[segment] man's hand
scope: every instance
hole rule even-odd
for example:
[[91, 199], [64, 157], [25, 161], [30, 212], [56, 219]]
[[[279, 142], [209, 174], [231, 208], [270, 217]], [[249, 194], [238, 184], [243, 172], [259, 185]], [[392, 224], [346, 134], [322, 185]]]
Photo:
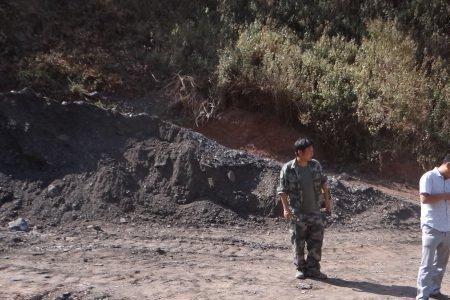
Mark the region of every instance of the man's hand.
[[284, 218], [289, 221], [290, 220], [293, 218], [293, 215], [290, 209], [289, 208], [285, 208], [287, 209], [284, 209]]
[[421, 194], [420, 195], [420, 199], [422, 203], [426, 204], [435, 203], [441, 201], [450, 200], [450, 193], [446, 193], [438, 194], [431, 195], [427, 193], [423, 193]]
[[325, 212], [329, 215], [331, 215], [332, 209], [331, 203], [331, 199], [329, 199], [329, 200], [325, 202]]
[[287, 220], [291, 220], [293, 217], [293, 215], [289, 207], [288, 202], [288, 197], [286, 193], [280, 193], [280, 196], [283, 207], [283, 214], [285, 219]]
[[332, 203], [330, 190], [328, 186], [327, 182], [325, 182], [322, 187], [323, 193], [323, 195], [325, 199], [325, 212], [330, 215], [332, 211]]

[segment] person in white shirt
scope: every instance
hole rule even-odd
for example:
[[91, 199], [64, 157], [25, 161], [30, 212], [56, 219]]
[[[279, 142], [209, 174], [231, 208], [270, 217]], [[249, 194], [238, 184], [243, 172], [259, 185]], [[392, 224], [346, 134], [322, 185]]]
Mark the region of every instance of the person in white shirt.
[[433, 169], [427, 172], [421, 177], [419, 185], [421, 206], [422, 249], [421, 265], [419, 269], [417, 283], [418, 292], [416, 299], [424, 299], [435, 298], [439, 299], [447, 297], [441, 293], [441, 284], [449, 258], [450, 250], [450, 153], [443, 160], [440, 166]]

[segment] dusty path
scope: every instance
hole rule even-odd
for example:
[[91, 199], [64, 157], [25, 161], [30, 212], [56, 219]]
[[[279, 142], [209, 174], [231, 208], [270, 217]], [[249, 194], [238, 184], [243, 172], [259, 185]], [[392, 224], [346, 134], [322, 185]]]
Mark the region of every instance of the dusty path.
[[[292, 266], [288, 235], [283, 224], [242, 227], [213, 228], [171, 227], [160, 225], [147, 226], [119, 225], [102, 225], [102, 232], [84, 224], [72, 229], [57, 229], [26, 233], [13, 233], [0, 230], [0, 283], [1, 299], [52, 299], [155, 299], [408, 299], [414, 297], [416, 274], [420, 256], [420, 232], [377, 230], [362, 232], [350, 232], [344, 229], [328, 229], [325, 239], [323, 269], [332, 279], [322, 282], [307, 280], [301, 282], [312, 285], [312, 289], [303, 290], [298, 287], [300, 281], [293, 279], [294, 270]], [[450, 292], [450, 283], [444, 279], [443, 292]]]

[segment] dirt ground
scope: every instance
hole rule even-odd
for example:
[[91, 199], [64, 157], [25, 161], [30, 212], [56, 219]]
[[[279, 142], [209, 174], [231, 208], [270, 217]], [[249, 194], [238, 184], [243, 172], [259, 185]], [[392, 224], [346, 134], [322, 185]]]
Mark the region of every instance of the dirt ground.
[[[390, 230], [352, 231], [345, 228], [328, 228], [325, 237], [322, 268], [331, 278], [321, 282], [309, 279], [302, 281], [295, 279], [287, 228], [284, 222], [271, 219], [264, 225], [253, 224], [246, 226], [222, 227], [218, 225], [200, 228], [190, 227], [179, 227], [161, 224], [135, 225], [131, 223], [123, 224], [102, 224], [100, 228], [91, 223], [79, 224], [72, 227], [34, 230], [27, 233], [2, 230], [0, 234], [0, 283], [1, 299], [409, 299], [415, 297], [415, 281], [420, 258], [420, 230]], [[443, 292], [450, 291], [450, 283], [444, 279]]]

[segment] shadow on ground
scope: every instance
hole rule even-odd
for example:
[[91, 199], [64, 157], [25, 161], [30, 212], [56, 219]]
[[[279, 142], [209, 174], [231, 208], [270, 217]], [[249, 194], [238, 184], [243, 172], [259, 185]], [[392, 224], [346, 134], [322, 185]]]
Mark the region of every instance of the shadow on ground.
[[385, 285], [377, 283], [373, 283], [365, 281], [355, 281], [347, 280], [336, 278], [330, 278], [322, 282], [324, 282], [334, 286], [351, 288], [353, 290], [362, 292], [395, 297], [409, 297], [414, 298], [416, 295], [416, 288], [409, 286]]

